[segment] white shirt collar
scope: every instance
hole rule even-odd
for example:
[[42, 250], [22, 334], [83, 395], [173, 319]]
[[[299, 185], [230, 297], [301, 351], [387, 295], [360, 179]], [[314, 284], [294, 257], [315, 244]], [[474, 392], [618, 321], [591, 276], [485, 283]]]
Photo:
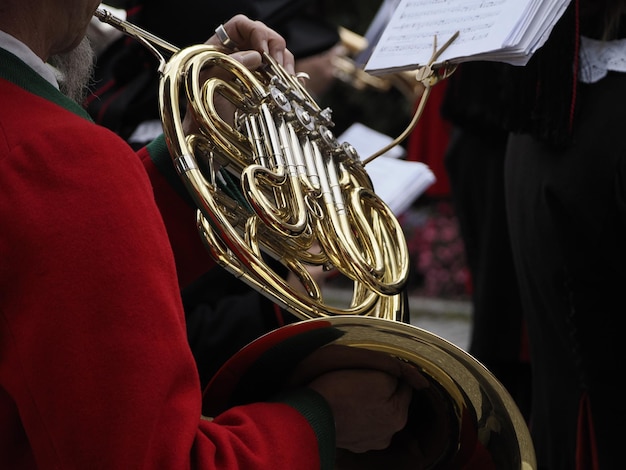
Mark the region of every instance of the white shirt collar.
[[56, 76], [52, 68], [44, 62], [29, 48], [23, 43], [14, 37], [0, 30], [0, 48], [7, 50], [19, 58], [45, 79], [58, 89], [59, 87]]

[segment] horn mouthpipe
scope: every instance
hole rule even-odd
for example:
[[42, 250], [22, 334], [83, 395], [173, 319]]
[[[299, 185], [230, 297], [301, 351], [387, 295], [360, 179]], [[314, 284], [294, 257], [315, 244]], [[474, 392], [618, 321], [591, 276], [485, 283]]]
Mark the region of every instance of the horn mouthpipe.
[[154, 46], [157, 46], [171, 53], [175, 53], [178, 52], [179, 48], [151, 33], [127, 21], [120, 19], [107, 10], [99, 7], [92, 15], [102, 22], [111, 26], [127, 35], [136, 39], [144, 43], [148, 43]]

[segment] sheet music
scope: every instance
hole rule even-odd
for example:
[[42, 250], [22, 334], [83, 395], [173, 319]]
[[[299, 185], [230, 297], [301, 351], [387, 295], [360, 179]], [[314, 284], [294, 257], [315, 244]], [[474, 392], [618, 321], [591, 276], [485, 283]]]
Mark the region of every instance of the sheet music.
[[427, 165], [422, 162], [399, 159], [381, 156], [368, 163], [365, 167], [371, 179], [375, 192], [388, 206], [397, 217], [408, 209], [436, 180], [435, 175]]
[[384, 30], [398, 5], [400, 0], [383, 0], [383, 1], [376, 14], [369, 26], [364, 36], [367, 42], [367, 47], [362, 51], [358, 53], [354, 60], [355, 65], [360, 68], [364, 67], [372, 52], [375, 46], [378, 42]]
[[438, 48], [459, 31], [459, 36], [441, 55], [436, 62], [460, 62], [468, 60], [497, 60], [523, 66], [533, 53], [543, 43], [570, 0], [400, 0], [378, 42], [375, 46], [365, 68], [370, 73], [388, 73], [396, 70], [413, 69], [428, 63], [434, 51], [435, 37]]
[[[357, 151], [361, 159], [365, 159], [390, 144], [394, 139], [369, 127], [359, 122], [355, 122], [338, 137], [339, 142], [349, 142]], [[406, 154], [404, 147], [397, 145], [386, 152], [381, 156], [393, 158], [403, 158]]]

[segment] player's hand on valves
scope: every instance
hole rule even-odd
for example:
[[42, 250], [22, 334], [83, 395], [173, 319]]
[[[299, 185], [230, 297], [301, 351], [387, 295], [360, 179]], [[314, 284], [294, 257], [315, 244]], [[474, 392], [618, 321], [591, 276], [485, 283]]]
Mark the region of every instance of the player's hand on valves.
[[329, 345], [318, 350], [305, 359], [296, 370], [291, 380], [295, 383], [306, 384], [325, 398], [333, 411], [335, 422], [337, 447], [359, 453], [371, 450], [380, 450], [388, 447], [394, 435], [406, 425], [413, 391], [428, 387], [429, 382], [416, 368], [387, 354], [354, 347], [338, 345]]
[[[225, 23], [217, 28], [215, 33], [204, 44], [218, 47], [249, 70], [256, 70], [262, 63], [262, 53], [267, 53], [290, 74], [294, 74], [294, 56], [286, 47], [285, 39], [278, 33], [261, 22], [252, 20], [244, 15], [240, 14], [233, 17]], [[218, 114], [228, 123], [232, 118], [234, 107], [227, 100], [218, 96], [216, 100]], [[212, 77], [221, 78], [227, 81], [233, 77], [219, 67], [207, 67], [202, 71], [201, 80], [205, 81]], [[188, 106], [188, 111], [184, 117], [183, 128], [186, 134], [196, 133], [198, 129], [198, 124]]]
[[[236, 57], [236, 51], [254, 51], [258, 52], [257, 56], [260, 64], [260, 53], [267, 53], [290, 74], [294, 74], [294, 56], [286, 47], [285, 39], [278, 33], [261, 22], [252, 20], [244, 15], [239, 14], [217, 28], [216, 33], [207, 40], [206, 44], [221, 46]], [[253, 65], [251, 57], [246, 57], [246, 61]]]

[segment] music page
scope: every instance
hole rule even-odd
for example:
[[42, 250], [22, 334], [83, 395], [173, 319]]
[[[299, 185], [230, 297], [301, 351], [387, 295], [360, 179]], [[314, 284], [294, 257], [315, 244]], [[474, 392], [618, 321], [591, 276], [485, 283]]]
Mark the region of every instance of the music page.
[[[440, 63], [445, 61], [460, 62], [473, 56], [499, 50], [511, 46], [506, 40], [520, 36], [519, 26], [534, 24], [533, 15], [538, 9], [538, 0], [400, 0], [387, 26], [373, 50], [365, 68], [369, 73], [383, 72], [388, 73], [396, 70], [411, 69], [429, 63], [435, 47], [439, 48], [458, 31], [459, 35], [434, 63]], [[562, 1], [556, 3], [568, 3]]]

